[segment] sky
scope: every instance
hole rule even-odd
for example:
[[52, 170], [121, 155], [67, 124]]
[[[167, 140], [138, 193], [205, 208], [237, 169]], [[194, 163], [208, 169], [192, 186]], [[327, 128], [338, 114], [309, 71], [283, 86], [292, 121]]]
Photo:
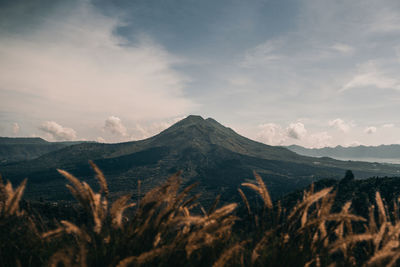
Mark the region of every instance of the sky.
[[400, 144], [400, 2], [396, 0], [228, 0], [92, 0], [11, 0], [0, 0], [0, 136], [18, 137], [37, 136], [50, 141], [77, 140], [94, 140], [100, 142], [117, 142], [138, 140], [154, 135], [190, 114], [213, 118], [249, 138], [271, 145], [285, 145], [296, 144], [309, 147]]

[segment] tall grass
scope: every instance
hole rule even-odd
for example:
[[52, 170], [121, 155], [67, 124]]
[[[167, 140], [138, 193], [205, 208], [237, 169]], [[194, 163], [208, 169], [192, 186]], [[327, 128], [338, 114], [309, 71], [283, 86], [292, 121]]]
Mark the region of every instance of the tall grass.
[[[219, 196], [206, 212], [197, 201], [199, 196], [191, 193], [196, 184], [181, 189], [180, 171], [171, 176], [161, 185], [147, 192], [142, 198], [133, 200], [130, 195], [124, 195], [114, 201], [110, 201], [108, 185], [103, 173], [94, 163], [90, 162], [100, 186], [97, 193], [87, 184], [64, 170], [58, 170], [68, 181], [67, 187], [79, 204], [87, 218], [81, 222], [66, 220], [56, 221], [50, 230], [39, 216], [20, 208], [20, 203], [26, 184], [25, 180], [14, 190], [10, 182], [5, 183], [0, 179], [0, 266], [369, 266], [398, 266], [400, 255], [400, 228], [399, 199], [395, 200], [390, 211], [378, 191], [374, 203], [369, 203], [369, 218], [364, 218], [352, 213], [352, 202], [347, 202], [338, 210], [333, 209], [336, 193], [331, 186], [316, 192], [313, 186], [304, 191], [297, 204], [287, 210], [280, 202], [272, 203], [267, 187], [260, 176], [254, 172], [254, 182], [243, 183], [238, 190], [243, 202], [219, 206]], [[246, 197], [252, 191], [256, 192], [263, 204], [261, 208], [253, 203], [254, 197]]]

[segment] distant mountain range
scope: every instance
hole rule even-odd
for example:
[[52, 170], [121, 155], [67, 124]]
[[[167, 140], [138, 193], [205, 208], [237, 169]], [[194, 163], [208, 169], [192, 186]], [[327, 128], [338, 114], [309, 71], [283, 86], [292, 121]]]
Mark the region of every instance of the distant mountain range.
[[48, 142], [41, 138], [20, 138], [0, 137], [0, 164], [29, 160], [33, 159], [53, 151], [72, 145], [82, 143], [82, 142], [73, 141], [69, 142]]
[[333, 147], [329, 147], [314, 149], [306, 148], [296, 145], [287, 146], [288, 149], [301, 155], [313, 157], [329, 157], [342, 160], [346, 160], [376, 162], [383, 162], [400, 164], [400, 145], [396, 144], [391, 145], [369, 146], [344, 147], [340, 146]]
[[50, 200], [69, 199], [70, 195], [65, 186], [66, 180], [56, 172], [57, 168], [64, 169], [94, 185], [93, 173], [88, 164], [88, 160], [93, 160], [104, 172], [109, 182], [110, 190], [116, 194], [129, 193], [136, 195], [138, 179], [142, 181], [142, 192], [154, 187], [170, 175], [179, 170], [183, 170], [183, 184], [191, 184], [198, 181], [200, 185], [197, 190], [202, 193], [202, 203], [211, 203], [218, 194], [222, 194], [222, 200], [230, 201], [237, 198], [237, 189], [242, 182], [253, 179], [252, 170], [258, 172], [267, 184], [273, 198], [277, 198], [287, 193], [304, 187], [313, 181], [325, 178], [341, 179], [347, 169], [351, 169], [357, 178], [365, 178], [373, 176], [398, 176], [400, 172], [400, 165], [394, 165], [358, 162], [339, 161], [329, 158], [314, 158], [300, 155], [282, 147], [269, 146], [246, 138], [210, 118], [206, 119], [192, 115], [178, 122], [159, 134], [145, 140], [115, 144], [83, 143], [70, 145], [27, 161], [4, 164], [0, 166], [0, 172], [5, 178], [17, 183], [26, 177], [29, 179], [25, 197], [32, 198], [42, 198]]

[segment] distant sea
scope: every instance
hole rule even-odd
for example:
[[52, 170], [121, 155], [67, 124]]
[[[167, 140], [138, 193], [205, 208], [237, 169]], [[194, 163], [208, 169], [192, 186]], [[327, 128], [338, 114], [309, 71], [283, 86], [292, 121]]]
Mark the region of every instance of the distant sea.
[[338, 160], [349, 161], [347, 160], [356, 161], [372, 162], [380, 163], [399, 164], [400, 164], [400, 159], [392, 158], [375, 158], [371, 157], [355, 158], [350, 158], [336, 157], [332, 157], [332, 156], [330, 157]]

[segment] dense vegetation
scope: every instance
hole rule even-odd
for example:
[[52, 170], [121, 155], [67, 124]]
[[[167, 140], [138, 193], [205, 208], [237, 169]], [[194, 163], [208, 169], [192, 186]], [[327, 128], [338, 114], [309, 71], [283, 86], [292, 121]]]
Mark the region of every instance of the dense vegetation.
[[[273, 203], [261, 177], [254, 172], [255, 181], [242, 183], [238, 191], [243, 203], [232, 203], [219, 206], [219, 197], [205, 209], [197, 200], [199, 196], [191, 193], [195, 185], [181, 189], [180, 171], [169, 178], [164, 184], [149, 191], [142, 197], [132, 200], [130, 195], [124, 195], [111, 202], [108, 185], [103, 174], [95, 164], [91, 163], [99, 184], [99, 191], [95, 192], [86, 182], [82, 182], [66, 171], [58, 170], [68, 181], [67, 187], [75, 198], [80, 206], [61, 206], [45, 209], [50, 213], [63, 208], [60, 220], [51, 219], [51, 214], [40, 214], [28, 203], [21, 201], [26, 183], [24, 180], [15, 190], [9, 182], [0, 181], [0, 266], [197, 266], [370, 266], [381, 265], [396, 266], [400, 255], [400, 236], [399, 199], [394, 198], [390, 205], [386, 205], [378, 190], [372, 196], [358, 201], [357, 206], [362, 206], [368, 211], [364, 217], [356, 212], [348, 194], [354, 179], [350, 172], [340, 183], [329, 179], [312, 185], [305, 191], [293, 194], [280, 202]], [[257, 198], [249, 194], [254, 191]]]

